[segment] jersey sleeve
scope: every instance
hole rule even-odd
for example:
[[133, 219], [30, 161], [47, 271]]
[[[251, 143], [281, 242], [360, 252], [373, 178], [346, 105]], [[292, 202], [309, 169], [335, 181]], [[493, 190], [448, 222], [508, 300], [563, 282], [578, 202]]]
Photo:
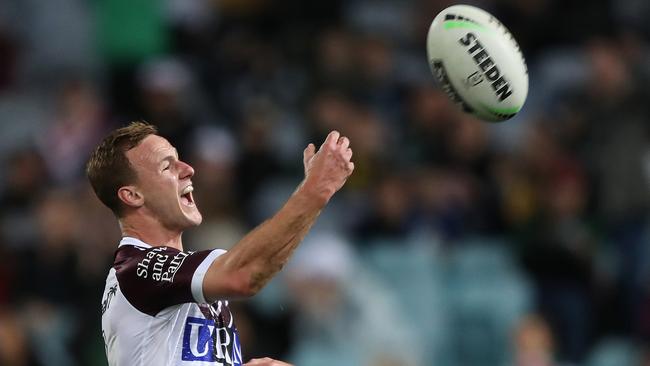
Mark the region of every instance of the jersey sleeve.
[[124, 246], [117, 251], [115, 262], [116, 275], [121, 291], [129, 302], [137, 309], [142, 312], [153, 316], [169, 306], [190, 302], [203, 303], [207, 302], [203, 293], [203, 280], [211, 263], [226, 251], [219, 249], [210, 251], [184, 252], [168, 247], [159, 247], [145, 248], [134, 246]]

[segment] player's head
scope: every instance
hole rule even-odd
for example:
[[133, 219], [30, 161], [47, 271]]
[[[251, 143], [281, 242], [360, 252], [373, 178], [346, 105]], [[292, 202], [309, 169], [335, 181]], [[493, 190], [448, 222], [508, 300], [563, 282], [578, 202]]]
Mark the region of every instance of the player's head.
[[158, 135], [155, 126], [142, 122], [134, 122], [129, 125], [115, 130], [107, 136], [93, 152], [87, 165], [86, 172], [92, 186], [99, 199], [121, 219], [133, 214], [150, 216], [167, 229], [181, 231], [187, 228], [201, 223], [202, 217], [196, 206], [190, 188], [194, 171], [192, 167], [179, 160], [176, 149], [164, 138]]

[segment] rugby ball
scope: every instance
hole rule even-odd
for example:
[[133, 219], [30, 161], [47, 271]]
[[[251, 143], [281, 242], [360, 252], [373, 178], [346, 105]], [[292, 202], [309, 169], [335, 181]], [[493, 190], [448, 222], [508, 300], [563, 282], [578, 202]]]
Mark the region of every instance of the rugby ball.
[[427, 54], [431, 71], [446, 94], [465, 111], [487, 121], [502, 121], [512, 118], [521, 110], [528, 93], [528, 74], [525, 60], [515, 39], [503, 24], [486, 11], [472, 6], [464, 5], [454, 5], [443, 10], [434, 19], [429, 29], [427, 39]]

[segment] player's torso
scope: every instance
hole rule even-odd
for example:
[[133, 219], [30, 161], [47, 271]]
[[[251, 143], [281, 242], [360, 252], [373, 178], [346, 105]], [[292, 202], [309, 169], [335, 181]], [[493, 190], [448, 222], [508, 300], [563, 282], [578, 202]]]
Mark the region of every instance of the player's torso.
[[121, 290], [114, 269], [110, 269], [102, 301], [102, 333], [110, 366], [136, 366], [155, 365], [166, 366], [211, 365], [241, 365], [242, 361], [240, 344], [233, 317], [226, 302], [219, 301], [211, 305], [191, 303], [184, 303], [168, 307], [153, 316], [142, 312], [132, 306]]

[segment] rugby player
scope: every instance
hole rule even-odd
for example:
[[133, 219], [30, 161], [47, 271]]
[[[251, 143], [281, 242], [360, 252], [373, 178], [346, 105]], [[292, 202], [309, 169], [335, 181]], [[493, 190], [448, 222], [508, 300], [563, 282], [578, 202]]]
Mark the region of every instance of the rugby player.
[[[242, 365], [242, 352], [233, 316], [228, 306], [230, 300], [252, 297], [282, 268], [330, 199], [344, 184], [354, 168], [349, 140], [333, 130], [318, 150], [310, 143], [305, 150], [303, 158], [305, 177], [292, 195], [277, 213], [245, 236], [228, 251], [218, 249], [193, 252], [184, 251], [182, 237], [184, 231], [201, 223], [202, 218], [192, 193], [193, 167], [180, 160], [175, 148], [164, 138], [158, 135], [155, 126], [142, 122], [134, 122], [127, 126], [113, 131], [95, 149], [88, 162], [86, 172], [96, 195], [115, 214], [122, 233], [122, 238], [116, 251], [113, 265], [108, 274], [102, 301], [102, 329], [109, 366]], [[268, 358], [250, 360], [246, 365], [280, 366], [289, 364]]]

